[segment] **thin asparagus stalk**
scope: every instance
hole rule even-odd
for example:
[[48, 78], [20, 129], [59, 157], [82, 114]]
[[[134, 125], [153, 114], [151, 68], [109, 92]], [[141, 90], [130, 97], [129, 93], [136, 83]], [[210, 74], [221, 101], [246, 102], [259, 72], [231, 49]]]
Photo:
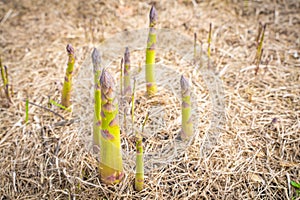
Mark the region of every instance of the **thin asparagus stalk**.
[[196, 65], [197, 53], [197, 33], [194, 33], [194, 62]]
[[9, 84], [8, 75], [7, 66], [3, 66], [2, 63], [1, 57], [0, 59], [0, 65], [1, 71], [1, 75], [3, 82], [4, 91], [7, 99], [8, 99], [9, 103], [12, 103], [11, 94], [11, 89]]
[[66, 107], [67, 109], [71, 104], [71, 100], [70, 102], [71, 97], [72, 85], [72, 75], [74, 67], [75, 62], [75, 58], [74, 49], [69, 43], [66, 48], [68, 55], [69, 59], [68, 60], [68, 65], [66, 71], [64, 83], [62, 93], [62, 97], [61, 99], [62, 105]]
[[93, 136], [94, 152], [96, 153], [100, 148], [100, 141], [101, 121], [101, 88], [100, 84], [101, 66], [101, 58], [99, 53], [97, 49], [95, 47], [92, 53], [92, 57], [94, 76], [94, 119], [93, 132]]
[[122, 179], [124, 175], [121, 151], [120, 130], [118, 116], [118, 104], [116, 96], [115, 84], [113, 78], [109, 72], [104, 69], [102, 72], [100, 79], [101, 89], [101, 115], [102, 121], [100, 141], [100, 171], [101, 179], [104, 183], [111, 184], [119, 183]]
[[146, 55], [146, 83], [147, 93], [149, 96], [154, 95], [157, 91], [157, 86], [156, 84], [154, 71], [155, 65], [155, 59], [156, 51], [155, 53], [156, 37], [156, 31], [155, 27], [157, 19], [157, 14], [156, 10], [154, 6], [152, 6], [150, 12], [149, 17], [150, 21], [149, 26], [149, 31], [147, 44]]
[[262, 29], [261, 31], [261, 35], [260, 40], [257, 47], [257, 50], [255, 58], [255, 63], [258, 64], [256, 63], [260, 62], [260, 56], [261, 58], [263, 44], [265, 32], [266, 26], [266, 24], [265, 24]]
[[29, 101], [27, 97], [25, 104], [25, 123], [28, 123], [29, 117]]
[[191, 92], [189, 83], [187, 79], [183, 76], [181, 76], [180, 84], [181, 86], [182, 104], [182, 123], [181, 138], [184, 139], [189, 139], [192, 135], [193, 137], [193, 125], [191, 115], [191, 105], [190, 94]]
[[[122, 100], [123, 92], [123, 65], [124, 61], [122, 57], [121, 59], [120, 66], [120, 94]], [[122, 102], [121, 103], [122, 105]]]
[[260, 66], [262, 56], [264, 49], [263, 50], [262, 48], [261, 53], [258, 60], [256, 64], [255, 74], [256, 76], [259, 70], [259, 64]]
[[211, 60], [210, 61], [211, 57], [211, 47], [212, 33], [212, 23], [210, 23], [209, 28], [208, 44], [208, 48], [207, 52], [208, 58], [208, 68], [210, 68]]
[[261, 22], [259, 24], [258, 32], [257, 36], [255, 40], [257, 45], [258, 45], [260, 37], [261, 37], [262, 29], [263, 26]]
[[127, 46], [124, 54], [124, 96], [127, 97], [125, 96], [129, 96], [131, 95], [131, 91], [130, 76], [130, 54], [129, 49]]

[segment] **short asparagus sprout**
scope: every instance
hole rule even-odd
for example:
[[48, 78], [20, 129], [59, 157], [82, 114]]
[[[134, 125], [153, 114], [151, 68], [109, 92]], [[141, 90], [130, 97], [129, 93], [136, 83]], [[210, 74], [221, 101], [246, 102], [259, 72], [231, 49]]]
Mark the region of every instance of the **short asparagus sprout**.
[[92, 58], [94, 77], [94, 117], [93, 134], [93, 138], [94, 150], [95, 154], [99, 149], [100, 147], [100, 141], [101, 121], [101, 88], [100, 84], [101, 66], [101, 58], [99, 53], [97, 49], [95, 48], [94, 47], [92, 54]]
[[100, 173], [101, 179], [104, 183], [111, 184], [115, 184], [120, 182], [124, 176], [122, 159], [121, 150], [120, 129], [118, 115], [118, 104], [117, 100], [116, 95], [115, 83], [112, 76], [105, 68], [102, 72], [100, 79], [101, 89], [101, 117], [102, 121], [100, 139]]
[[8, 73], [7, 66], [3, 66], [2, 63], [2, 61], [0, 57], [0, 61], [1, 75], [3, 83], [3, 87], [4, 89], [5, 95], [9, 103], [12, 103], [11, 93], [12, 88], [10, 87], [8, 77]]
[[130, 97], [131, 93], [130, 75], [130, 52], [128, 47], [127, 46], [124, 54], [124, 96], [127, 97], [127, 96]]
[[181, 76], [180, 84], [181, 86], [182, 105], [182, 123], [181, 138], [184, 139], [188, 139], [193, 136], [193, 126], [191, 114], [191, 102], [190, 95], [191, 91], [189, 83], [187, 79], [183, 76]]
[[157, 86], [156, 84], [154, 70], [155, 72], [155, 60], [156, 52], [155, 48], [156, 44], [156, 30], [155, 26], [157, 21], [157, 12], [154, 6], [152, 6], [149, 15], [150, 22], [149, 25], [149, 31], [147, 44], [146, 53], [146, 71], [145, 69], [146, 75], [146, 84], [147, 94], [150, 96], [155, 95], [157, 91]]
[[67, 108], [71, 106], [71, 100], [72, 82], [72, 76], [74, 68], [75, 60], [75, 56], [74, 49], [69, 43], [66, 48], [68, 55], [68, 62], [65, 77], [62, 92], [61, 104]]

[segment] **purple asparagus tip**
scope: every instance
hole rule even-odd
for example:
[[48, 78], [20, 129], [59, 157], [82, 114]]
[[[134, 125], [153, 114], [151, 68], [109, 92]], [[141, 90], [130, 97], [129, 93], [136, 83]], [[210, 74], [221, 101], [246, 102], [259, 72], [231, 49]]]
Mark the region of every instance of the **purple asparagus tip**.
[[158, 17], [157, 14], [157, 12], [154, 6], [152, 5], [149, 15], [150, 22], [150, 26], [151, 24], [154, 25], [155, 25], [156, 22]]
[[124, 55], [124, 60], [125, 64], [129, 64], [130, 62], [130, 54], [129, 49], [130, 48], [126, 47]]
[[66, 48], [66, 49], [69, 55], [70, 54], [74, 54], [74, 49], [71, 44], [68, 44]]
[[185, 91], [189, 89], [189, 83], [187, 79], [182, 75], [181, 77], [180, 84], [183, 91]]
[[100, 83], [102, 87], [106, 89], [110, 88], [114, 88], [114, 84], [115, 86], [114, 80], [111, 74], [110, 74], [105, 68], [102, 72], [100, 79]]
[[95, 70], [99, 67], [101, 62], [101, 58], [98, 50], [96, 49], [98, 48], [94, 48], [92, 54], [92, 60], [94, 67]]

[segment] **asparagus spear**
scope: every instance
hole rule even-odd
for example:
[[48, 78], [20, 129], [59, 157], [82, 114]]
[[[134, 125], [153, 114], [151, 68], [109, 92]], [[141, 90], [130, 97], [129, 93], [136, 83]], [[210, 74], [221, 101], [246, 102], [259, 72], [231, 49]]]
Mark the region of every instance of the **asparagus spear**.
[[154, 95], [157, 91], [157, 87], [155, 79], [154, 71], [155, 65], [155, 57], [156, 51], [155, 53], [156, 37], [156, 31], [155, 27], [157, 19], [157, 14], [156, 10], [154, 6], [152, 6], [150, 12], [149, 17], [150, 21], [149, 26], [149, 31], [147, 44], [146, 55], [146, 83], [147, 93], [149, 96]]
[[183, 76], [181, 76], [180, 84], [181, 86], [182, 104], [182, 123], [181, 138], [184, 139], [189, 139], [193, 134], [193, 127], [191, 115], [191, 109], [190, 90], [190, 86], [188, 80]]
[[109, 72], [104, 69], [102, 72], [100, 79], [101, 89], [101, 114], [102, 122], [100, 140], [100, 171], [101, 179], [104, 183], [111, 184], [119, 183], [122, 179], [124, 175], [121, 151], [120, 130], [118, 116], [118, 104], [116, 96], [115, 85], [113, 78]]
[[127, 46], [124, 54], [124, 96], [127, 97], [125, 96], [129, 96], [131, 95], [131, 91], [130, 76], [130, 54], [129, 49]]
[[68, 61], [68, 65], [66, 71], [64, 83], [62, 93], [62, 97], [61, 99], [62, 105], [66, 107], [67, 109], [71, 104], [70, 99], [71, 99], [72, 81], [72, 75], [74, 67], [75, 62], [75, 58], [74, 49], [69, 43], [66, 48], [69, 57]]
[[9, 85], [8, 75], [7, 66], [3, 66], [2, 63], [1, 57], [0, 59], [0, 64], [1, 72], [1, 76], [3, 81], [3, 85], [6, 97], [8, 99], [9, 103], [12, 103], [11, 95], [11, 91], [10, 91], [11, 89]]
[[95, 47], [92, 53], [92, 57], [94, 76], [94, 116], [93, 135], [94, 151], [95, 153], [100, 147], [100, 140], [101, 120], [101, 88], [100, 84], [101, 66], [101, 58], [99, 53], [97, 49]]

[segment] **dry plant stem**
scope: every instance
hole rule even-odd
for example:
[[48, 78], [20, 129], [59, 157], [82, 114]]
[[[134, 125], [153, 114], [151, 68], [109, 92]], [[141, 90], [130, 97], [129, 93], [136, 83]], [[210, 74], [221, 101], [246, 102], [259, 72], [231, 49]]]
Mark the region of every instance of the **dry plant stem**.
[[97, 152], [100, 148], [100, 141], [101, 121], [101, 88], [100, 84], [101, 66], [101, 58], [99, 53], [97, 49], [95, 47], [92, 53], [93, 70], [94, 74], [94, 119], [93, 132], [93, 136], [94, 152]]
[[71, 100], [70, 102], [71, 97], [72, 83], [72, 74], [74, 69], [75, 59], [74, 49], [69, 43], [66, 48], [68, 55], [69, 58], [68, 61], [65, 77], [64, 83], [62, 91], [62, 100], [61, 98], [62, 105], [66, 107], [67, 109], [71, 104]]
[[3, 66], [2, 63], [1, 57], [0, 59], [1, 75], [3, 81], [3, 85], [6, 97], [8, 99], [9, 103], [12, 103], [11, 95], [10, 90], [11, 89], [9, 85], [8, 76], [7, 66]]
[[149, 31], [147, 44], [146, 53], [146, 84], [147, 94], [150, 96], [155, 95], [157, 91], [157, 86], [156, 84], [154, 71], [155, 65], [155, 59], [156, 51], [155, 53], [156, 39], [156, 32], [155, 27], [157, 19], [157, 14], [156, 9], [152, 5], [149, 16], [150, 21], [149, 26]]
[[120, 130], [118, 116], [118, 104], [116, 96], [115, 85], [113, 78], [109, 72], [104, 69], [102, 72], [100, 79], [101, 89], [101, 116], [102, 122], [100, 140], [100, 171], [101, 179], [104, 183], [111, 184], [119, 183], [124, 176], [122, 158], [121, 151]]
[[192, 135], [193, 137], [193, 126], [191, 116], [191, 104], [190, 95], [191, 91], [190, 86], [187, 79], [183, 76], [181, 76], [180, 84], [181, 86], [182, 104], [182, 123], [181, 138], [184, 139], [189, 139]]
[[124, 93], [125, 99], [126, 97], [131, 95], [131, 91], [130, 76], [130, 54], [129, 49], [127, 46], [124, 54]]

